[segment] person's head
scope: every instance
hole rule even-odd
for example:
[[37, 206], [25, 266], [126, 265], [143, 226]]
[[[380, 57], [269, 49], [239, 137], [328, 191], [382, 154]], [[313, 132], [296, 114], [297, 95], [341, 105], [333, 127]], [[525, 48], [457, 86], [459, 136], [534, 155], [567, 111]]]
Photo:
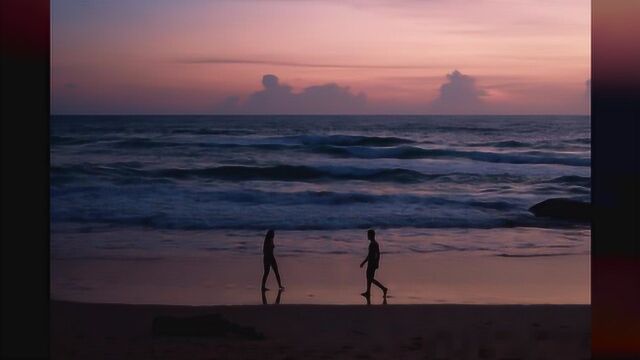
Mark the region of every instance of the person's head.
[[265, 239], [272, 240], [273, 240], [274, 236], [275, 233], [273, 229], [269, 229], [266, 234]]
[[367, 232], [367, 236], [370, 241], [374, 241], [375, 239], [375, 231], [373, 229], [369, 229]]

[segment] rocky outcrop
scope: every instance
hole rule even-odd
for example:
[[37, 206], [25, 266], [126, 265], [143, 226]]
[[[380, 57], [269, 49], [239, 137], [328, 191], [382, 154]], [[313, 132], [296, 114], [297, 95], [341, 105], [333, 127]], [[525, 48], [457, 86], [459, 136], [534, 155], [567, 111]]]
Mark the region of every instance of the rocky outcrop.
[[592, 208], [590, 203], [562, 198], [552, 198], [541, 202], [533, 206], [529, 209], [535, 216], [542, 217], [547, 217], [559, 219], [586, 222], [592, 221]]
[[182, 318], [166, 316], [157, 317], [153, 320], [152, 331], [153, 335], [158, 336], [196, 336], [219, 337], [232, 337], [250, 340], [259, 340], [264, 339], [264, 336], [251, 327], [241, 326], [231, 322], [216, 314], [211, 315], [195, 316]]

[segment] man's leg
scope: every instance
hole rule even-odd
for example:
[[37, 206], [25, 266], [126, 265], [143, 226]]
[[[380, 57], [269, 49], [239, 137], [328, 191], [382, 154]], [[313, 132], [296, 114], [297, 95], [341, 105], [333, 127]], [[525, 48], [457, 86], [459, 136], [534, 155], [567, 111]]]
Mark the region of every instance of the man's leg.
[[370, 290], [372, 282], [374, 279], [375, 269], [369, 268], [368, 267], [366, 272], [367, 280], [367, 288], [365, 293], [363, 294], [370, 294]]
[[378, 281], [376, 279], [372, 279], [372, 282], [382, 290], [384, 294], [385, 297], [388, 289]]

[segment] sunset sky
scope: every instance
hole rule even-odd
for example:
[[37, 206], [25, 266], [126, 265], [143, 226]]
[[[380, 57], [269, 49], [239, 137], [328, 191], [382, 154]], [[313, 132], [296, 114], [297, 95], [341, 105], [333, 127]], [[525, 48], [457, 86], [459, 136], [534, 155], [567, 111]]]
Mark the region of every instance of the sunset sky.
[[58, 114], [181, 114], [248, 113], [485, 114], [588, 114], [590, 67], [590, 0], [399, 0], [303, 1], [237, 0], [233, 1], [177, 0], [88, 1], [52, 0], [51, 80], [51, 111]]

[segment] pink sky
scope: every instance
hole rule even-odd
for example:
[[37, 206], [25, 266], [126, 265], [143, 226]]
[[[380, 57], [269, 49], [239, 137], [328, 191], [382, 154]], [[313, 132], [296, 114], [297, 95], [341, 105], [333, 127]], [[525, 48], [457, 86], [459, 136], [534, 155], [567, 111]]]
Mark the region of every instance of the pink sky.
[[[482, 0], [258, 1], [150, 0], [80, 2], [69, 0], [52, 1], [51, 101], [53, 113], [95, 113], [202, 114], [219, 112], [242, 113], [335, 113], [413, 113], [588, 114], [587, 82], [590, 77], [590, 0]], [[267, 73], [278, 76], [277, 87], [263, 88], [262, 79]]]

